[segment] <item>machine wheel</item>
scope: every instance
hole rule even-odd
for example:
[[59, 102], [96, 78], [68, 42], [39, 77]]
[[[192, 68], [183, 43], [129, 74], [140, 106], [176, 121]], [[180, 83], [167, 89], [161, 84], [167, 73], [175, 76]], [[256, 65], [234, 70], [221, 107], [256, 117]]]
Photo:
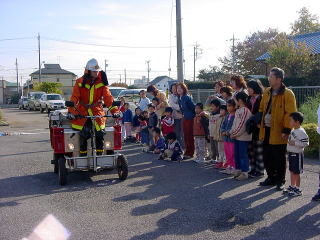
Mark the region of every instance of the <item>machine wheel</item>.
[[126, 179], [128, 175], [128, 162], [126, 158], [122, 155], [120, 155], [119, 157], [118, 155], [117, 163], [117, 167], [118, 175], [120, 180], [126, 180]]
[[55, 154], [53, 154], [54, 165], [53, 163], [54, 167], [54, 173], [57, 174], [58, 174], [59, 165], [58, 164], [58, 156]]
[[66, 161], [64, 157], [62, 156], [61, 155], [58, 159], [58, 175], [59, 183], [61, 186], [66, 185], [67, 181], [67, 170], [65, 164]]

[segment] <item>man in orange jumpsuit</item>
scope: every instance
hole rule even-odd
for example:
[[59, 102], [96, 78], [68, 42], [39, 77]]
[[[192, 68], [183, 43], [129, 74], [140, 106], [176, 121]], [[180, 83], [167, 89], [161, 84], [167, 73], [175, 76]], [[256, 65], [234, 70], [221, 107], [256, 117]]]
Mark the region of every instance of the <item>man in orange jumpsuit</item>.
[[[100, 68], [96, 59], [90, 59], [86, 66], [84, 75], [80, 78], [76, 80], [70, 101], [74, 102], [75, 106], [74, 108], [69, 108], [68, 110], [71, 116], [77, 115], [88, 116], [105, 115], [103, 108], [103, 104], [107, 107], [111, 106], [114, 100], [107, 86], [108, 85], [106, 75]], [[90, 132], [92, 125], [91, 121], [84, 118], [72, 118], [72, 128], [80, 131], [80, 156], [87, 156], [87, 140], [91, 137]], [[96, 145], [97, 155], [102, 155], [104, 147], [104, 133], [106, 118], [98, 118], [95, 120], [96, 140]]]

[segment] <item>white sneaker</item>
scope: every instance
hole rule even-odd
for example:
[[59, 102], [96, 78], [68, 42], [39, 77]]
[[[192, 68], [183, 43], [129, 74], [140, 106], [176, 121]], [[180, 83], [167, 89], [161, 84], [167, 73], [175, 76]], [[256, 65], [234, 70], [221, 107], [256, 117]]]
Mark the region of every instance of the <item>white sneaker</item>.
[[241, 174], [242, 173], [241, 170], [238, 170], [237, 169], [233, 170], [233, 173], [232, 173], [234, 177], [235, 178], [239, 177]]
[[243, 172], [236, 178], [235, 179], [239, 181], [247, 180], [248, 178], [248, 174]]

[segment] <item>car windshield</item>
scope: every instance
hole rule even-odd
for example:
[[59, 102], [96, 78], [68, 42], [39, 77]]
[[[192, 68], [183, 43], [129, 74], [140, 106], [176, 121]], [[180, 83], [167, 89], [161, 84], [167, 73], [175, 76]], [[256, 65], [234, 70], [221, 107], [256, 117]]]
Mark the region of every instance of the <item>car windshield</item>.
[[34, 94], [33, 97], [34, 95], [34, 99], [40, 99], [41, 98], [43, 94]]
[[111, 93], [111, 94], [114, 98], [118, 97], [119, 93], [124, 89], [109, 89]]
[[59, 95], [47, 95], [47, 100], [62, 100], [61, 96]]

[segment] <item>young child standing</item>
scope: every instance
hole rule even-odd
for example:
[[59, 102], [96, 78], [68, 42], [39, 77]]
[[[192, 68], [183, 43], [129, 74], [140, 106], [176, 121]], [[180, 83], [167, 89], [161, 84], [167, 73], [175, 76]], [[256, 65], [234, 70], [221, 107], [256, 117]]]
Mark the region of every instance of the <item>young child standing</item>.
[[157, 107], [160, 105], [160, 99], [156, 97], [155, 96], [152, 100], [152, 103], [155, 108], [155, 112], [158, 118], [158, 123], [160, 126], [161, 120], [164, 114], [164, 109], [162, 108]]
[[301, 126], [304, 118], [302, 113], [298, 112], [294, 112], [290, 114], [290, 127], [293, 128], [289, 136], [288, 141], [287, 147], [289, 166], [290, 175], [291, 183], [289, 187], [282, 192], [287, 193], [291, 196], [301, 196], [302, 192], [300, 188], [300, 175], [303, 171], [304, 152], [304, 148], [309, 145], [309, 138], [305, 130]]
[[127, 140], [131, 138], [132, 136], [132, 122], [133, 116], [132, 112], [129, 108], [129, 103], [125, 103], [124, 106], [125, 111], [124, 109], [123, 115], [122, 122], [124, 126], [126, 134], [126, 138]]
[[217, 143], [218, 157], [218, 163], [213, 167], [218, 168], [225, 169], [227, 168], [226, 163], [226, 158], [224, 150], [224, 143], [223, 139], [222, 132], [221, 128], [226, 116], [227, 112], [227, 106], [225, 105], [221, 105], [220, 108], [220, 112], [217, 116], [216, 122], [214, 126], [214, 139]]
[[136, 142], [139, 143], [141, 142], [141, 137], [140, 133], [141, 131], [139, 119], [141, 116], [141, 110], [140, 108], [136, 108], [135, 111], [135, 115], [133, 116], [132, 125], [133, 129], [131, 130], [135, 131], [136, 135], [135, 138], [136, 136]]
[[142, 145], [147, 146], [149, 143], [149, 136], [148, 125], [148, 121], [149, 115], [147, 111], [143, 111], [138, 119], [138, 120], [140, 124], [141, 133], [140, 131], [141, 137], [141, 144], [144, 144]]
[[170, 107], [166, 107], [165, 110], [165, 117], [162, 119], [161, 124], [162, 133], [165, 138], [169, 133], [174, 132], [174, 120], [172, 116], [173, 112], [173, 109]]
[[182, 154], [183, 152], [180, 144], [177, 140], [176, 134], [173, 131], [166, 136], [167, 145], [166, 143], [166, 148], [161, 155], [160, 154], [159, 160], [163, 160], [170, 157], [171, 161], [181, 161], [182, 159]]
[[234, 148], [234, 141], [235, 140], [230, 137], [230, 132], [234, 121], [236, 109], [236, 105], [235, 100], [231, 99], [227, 101], [227, 109], [228, 113], [223, 122], [221, 128], [221, 133], [223, 137], [224, 142], [224, 150], [226, 158], [226, 169], [221, 172], [229, 175], [233, 174], [235, 169]]
[[158, 118], [155, 112], [155, 106], [151, 104], [149, 104], [148, 108], [149, 114], [148, 125], [149, 137], [149, 141], [148, 146], [153, 145], [154, 145], [153, 130], [154, 128], [158, 126]]
[[[319, 186], [317, 193], [313, 196], [312, 201], [320, 201], [320, 171], [319, 174], [319, 183], [318, 188]], [[318, 126], [317, 131], [319, 135], [320, 133], [320, 105], [319, 105], [317, 113], [318, 115]]]
[[148, 106], [151, 102], [149, 98], [147, 97], [146, 92], [145, 90], [141, 90], [139, 93], [140, 97], [139, 104], [138, 102], [138, 106], [142, 111], [146, 111], [148, 110]]
[[197, 103], [195, 107], [195, 111], [196, 115], [194, 119], [193, 130], [193, 132], [195, 139], [196, 158], [194, 161], [197, 163], [205, 163], [206, 153], [206, 142], [209, 141], [209, 119], [207, 115], [203, 110], [203, 104], [201, 103]]
[[234, 153], [236, 166], [236, 170], [234, 175], [235, 179], [240, 181], [244, 180], [248, 178], [249, 167], [248, 146], [249, 143], [252, 139], [252, 134], [248, 134], [246, 131], [246, 123], [251, 116], [251, 112], [246, 106], [248, 95], [244, 92], [238, 92], [235, 96], [237, 103], [238, 109], [236, 110], [234, 122], [232, 128], [230, 132], [231, 136], [235, 141], [234, 146]]
[[218, 149], [218, 142], [214, 139], [216, 139], [214, 130], [216, 127], [216, 123], [220, 113], [220, 109], [221, 103], [218, 99], [215, 99], [211, 101], [211, 112], [209, 116], [209, 125], [210, 145], [210, 158], [211, 158], [213, 163], [218, 165], [215, 166], [218, 167], [219, 167], [218, 161], [217, 161], [219, 156]]

